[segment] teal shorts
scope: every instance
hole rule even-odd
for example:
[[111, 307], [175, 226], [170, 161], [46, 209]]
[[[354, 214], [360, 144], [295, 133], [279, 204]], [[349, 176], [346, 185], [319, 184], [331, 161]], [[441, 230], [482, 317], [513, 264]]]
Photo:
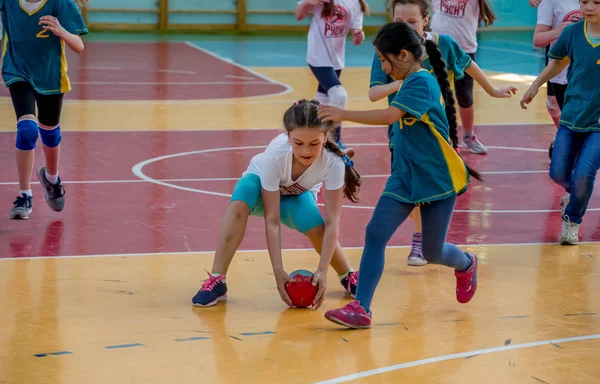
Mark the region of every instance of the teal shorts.
[[[285, 226], [298, 231], [303, 234], [314, 228], [324, 224], [324, 220], [318, 208], [314, 194], [310, 190], [298, 195], [282, 195], [280, 202], [280, 220]], [[262, 189], [259, 175], [253, 174], [245, 174], [236, 184], [230, 202], [235, 201], [244, 201], [249, 207], [251, 212], [250, 216], [264, 217], [264, 208], [262, 198]]]

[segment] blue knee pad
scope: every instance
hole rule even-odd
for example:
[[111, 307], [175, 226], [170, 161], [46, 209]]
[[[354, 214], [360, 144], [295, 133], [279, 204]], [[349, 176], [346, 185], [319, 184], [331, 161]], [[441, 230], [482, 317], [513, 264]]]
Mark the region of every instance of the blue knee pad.
[[49, 148], [54, 148], [60, 144], [62, 138], [60, 132], [60, 126], [58, 126], [54, 129], [50, 130], [44, 129], [40, 127], [39, 132], [41, 139], [44, 145]]
[[32, 150], [36, 147], [36, 143], [38, 138], [38, 125], [36, 121], [32, 120], [22, 120], [17, 123], [16, 148], [20, 150]]

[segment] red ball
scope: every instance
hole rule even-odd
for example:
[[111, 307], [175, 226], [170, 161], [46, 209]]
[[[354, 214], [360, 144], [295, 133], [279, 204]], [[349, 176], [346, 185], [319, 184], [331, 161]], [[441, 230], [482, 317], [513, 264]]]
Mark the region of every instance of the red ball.
[[290, 274], [291, 281], [287, 283], [285, 288], [294, 306], [300, 308], [305, 308], [311, 306], [313, 303], [317, 293], [317, 287], [312, 284], [314, 274], [312, 272], [305, 270], [296, 270]]

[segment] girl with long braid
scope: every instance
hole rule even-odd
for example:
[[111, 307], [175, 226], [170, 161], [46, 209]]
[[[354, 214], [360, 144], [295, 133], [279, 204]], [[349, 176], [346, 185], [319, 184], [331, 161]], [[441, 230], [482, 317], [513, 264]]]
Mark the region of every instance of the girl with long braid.
[[[464, 52], [456, 41], [451, 36], [447, 35], [432, 33], [429, 25], [432, 6], [430, 0], [390, 0], [393, 20], [407, 23], [415, 29], [422, 39], [426, 49], [421, 59], [423, 67], [433, 73], [433, 67], [430, 56], [439, 50], [448, 71], [450, 81], [463, 79], [467, 74], [477, 81], [490, 96], [498, 98], [509, 98], [517, 91], [516, 87], [495, 88], [484, 73], [468, 54]], [[374, 102], [388, 96], [388, 103], [392, 102], [402, 81], [392, 79], [390, 75], [383, 71], [378, 55], [374, 55], [371, 73], [369, 96], [370, 100]], [[419, 266], [427, 264], [422, 254], [422, 231], [420, 211], [417, 207], [411, 215], [415, 228], [412, 241], [412, 248], [406, 264], [413, 266]], [[452, 141], [453, 146], [458, 150], [459, 141]], [[392, 129], [391, 124], [388, 128], [388, 136]]]
[[420, 206], [423, 224], [423, 255], [429, 263], [444, 265], [455, 269], [456, 282], [456, 298], [461, 303], [468, 303], [476, 293], [478, 259], [474, 254], [461, 251], [458, 247], [445, 241], [457, 196], [465, 192], [471, 175], [481, 181], [481, 176], [464, 162], [449, 142], [458, 142], [455, 103], [446, 68], [439, 49], [429, 49], [429, 59], [435, 72], [435, 77], [420, 66], [423, 49], [421, 37], [408, 23], [394, 22], [383, 27], [376, 36], [374, 43], [383, 70], [397, 80], [402, 81], [402, 85], [388, 108], [382, 110], [356, 111], [344, 110], [331, 106], [321, 106], [318, 116], [325, 121], [350, 121], [370, 125], [390, 125], [399, 120], [399, 125], [394, 125], [391, 136], [393, 155], [391, 175], [366, 230], [365, 245], [361, 261], [356, 300], [340, 309], [328, 311], [325, 316], [329, 320], [351, 328], [370, 328], [372, 318], [371, 302], [384, 268], [386, 245], [398, 227], [405, 221], [416, 206]]

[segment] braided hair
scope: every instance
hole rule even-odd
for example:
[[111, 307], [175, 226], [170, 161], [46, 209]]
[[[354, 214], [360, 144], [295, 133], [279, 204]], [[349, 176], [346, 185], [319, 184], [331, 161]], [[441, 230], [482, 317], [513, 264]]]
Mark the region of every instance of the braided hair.
[[[373, 43], [379, 52], [387, 59], [389, 55], [398, 56], [403, 49], [409, 52], [416, 58], [422, 57], [423, 42], [414, 29], [408, 24], [400, 22], [394, 22], [386, 25], [379, 31]], [[458, 140], [456, 110], [454, 95], [450, 85], [448, 73], [440, 52], [436, 44], [430, 40], [426, 40], [425, 47], [444, 100], [445, 110], [446, 115], [449, 125], [449, 136], [453, 147], [458, 153]], [[468, 165], [465, 163], [468, 173], [477, 180], [482, 180], [482, 176]]]

